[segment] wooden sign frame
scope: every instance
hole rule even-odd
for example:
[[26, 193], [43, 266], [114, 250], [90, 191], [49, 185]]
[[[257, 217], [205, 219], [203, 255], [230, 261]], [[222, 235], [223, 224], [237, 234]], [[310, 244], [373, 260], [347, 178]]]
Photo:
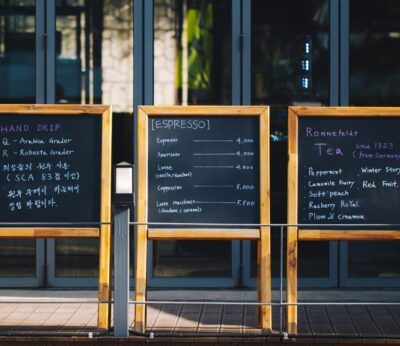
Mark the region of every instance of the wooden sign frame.
[[[400, 107], [391, 107], [289, 107], [288, 112], [288, 148], [289, 152], [288, 175], [288, 219], [287, 242], [287, 304], [296, 304], [298, 300], [297, 288], [298, 256], [298, 241], [328, 241], [332, 240], [337, 241], [343, 240], [370, 241], [400, 240], [400, 230], [389, 231], [383, 230], [360, 230], [360, 228], [343, 230], [327, 229], [320, 230], [314, 229], [298, 229], [298, 192], [299, 188], [298, 175], [298, 139], [299, 117], [354, 117], [358, 116], [362, 118], [385, 117], [400, 117]], [[288, 305], [287, 310], [287, 328], [289, 333], [293, 334], [297, 333], [297, 305]]]
[[[100, 238], [99, 273], [99, 281], [98, 294], [99, 302], [111, 300], [111, 285], [110, 287], [111, 273], [110, 267], [111, 261], [111, 175], [112, 168], [111, 153], [112, 122], [111, 107], [107, 105], [54, 105], [22, 104], [2, 104], [0, 107], [0, 120], [2, 115], [41, 115], [46, 116], [59, 115], [74, 116], [78, 115], [101, 116], [101, 166], [100, 207], [100, 223], [105, 223], [95, 227], [64, 228], [62, 227], [5, 227], [0, 228], [0, 238]], [[98, 327], [101, 329], [106, 329], [110, 327], [110, 320], [111, 314], [110, 303], [99, 303], [98, 308]]]
[[[146, 305], [139, 302], [146, 302], [147, 278], [147, 240], [258, 240], [258, 302], [268, 303], [272, 302], [271, 289], [270, 236], [270, 226], [262, 226], [256, 229], [207, 229], [181, 228], [169, 229], [148, 227], [148, 128], [149, 118], [156, 117], [180, 117], [184, 116], [199, 117], [227, 116], [250, 117], [259, 117], [259, 129], [260, 189], [260, 225], [270, 225], [270, 190], [269, 183], [270, 179], [269, 166], [269, 107], [265, 106], [176, 106], [167, 107], [147, 106], [139, 106], [138, 111], [137, 176], [137, 204], [136, 217], [138, 224], [136, 234], [136, 258], [135, 287], [135, 301], [140, 303], [135, 305], [135, 331], [144, 332], [146, 328]], [[259, 324], [262, 329], [272, 331], [271, 305], [262, 305], [259, 309]]]

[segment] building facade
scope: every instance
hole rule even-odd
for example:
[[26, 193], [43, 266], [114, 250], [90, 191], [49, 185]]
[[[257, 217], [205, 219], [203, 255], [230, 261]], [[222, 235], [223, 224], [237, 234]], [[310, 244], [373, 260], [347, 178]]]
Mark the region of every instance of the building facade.
[[[286, 223], [287, 187], [287, 105], [353, 106], [400, 106], [400, 40], [400, 2], [393, 0], [67, 0], [0, 0], [0, 103], [54, 103], [111, 104], [114, 112], [113, 147], [113, 162], [134, 162], [134, 130], [135, 109], [139, 104], [171, 105], [271, 105], [271, 215], [273, 223]], [[256, 244], [248, 241], [153, 241], [149, 249], [149, 287], [254, 287], [256, 283]], [[0, 287], [96, 287], [98, 272], [98, 240], [50, 239], [42, 240], [0, 239]], [[299, 274], [301, 287], [400, 287], [400, 244], [396, 242], [306, 242], [299, 245]], [[272, 229], [272, 275], [278, 279], [280, 258], [280, 228]]]

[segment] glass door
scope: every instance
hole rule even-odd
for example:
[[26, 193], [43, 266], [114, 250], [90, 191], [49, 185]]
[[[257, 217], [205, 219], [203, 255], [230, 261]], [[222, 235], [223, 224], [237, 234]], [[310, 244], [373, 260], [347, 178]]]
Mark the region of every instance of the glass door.
[[[62, 103], [95, 104], [111, 104], [113, 112], [113, 165], [122, 161], [132, 162], [133, 152], [132, 120], [133, 108], [133, 10], [134, 1], [130, 0], [57, 0], [55, 8], [55, 42], [48, 43], [54, 45], [55, 57], [55, 99], [49, 102]], [[58, 239], [48, 241], [47, 258], [49, 271], [49, 285], [57, 287], [98, 287], [99, 239]]]
[[[37, 76], [36, 65], [36, 9], [34, 0], [0, 0], [0, 103], [35, 103], [37, 94], [36, 81]], [[20, 239], [0, 239], [0, 287], [25, 287], [39, 286], [43, 284], [44, 271], [44, 240]], [[0, 169], [3, 169], [2, 160], [0, 154]]]
[[[153, 89], [155, 105], [232, 105], [232, 93], [233, 83], [239, 81], [232, 81], [232, 28], [240, 22], [232, 22], [232, 0], [154, 0], [154, 82]], [[149, 286], [156, 287], [230, 287], [237, 285], [239, 257], [239, 242], [235, 241], [154, 241], [150, 243]]]
[[[243, 67], [251, 70], [250, 93], [251, 105], [270, 105], [270, 125], [271, 129], [270, 142], [271, 192], [271, 223], [287, 223], [287, 107], [293, 105], [330, 105], [330, 12], [328, 0], [305, 0], [301, 1], [283, 0], [266, 1], [262, 0], [251, 0], [251, 67]], [[337, 268], [336, 270], [337, 248], [336, 242], [299, 242], [299, 286], [329, 286], [336, 285]], [[249, 286], [256, 286], [257, 251], [256, 242], [245, 242], [243, 247], [244, 271], [244, 285]], [[280, 258], [280, 228], [271, 228], [272, 243], [271, 248], [273, 278], [279, 278]], [[283, 259], [287, 256], [285, 249]], [[284, 243], [286, 249], [286, 236]]]
[[[395, 0], [378, 1], [370, 0], [350, 0], [349, 5], [349, 43], [348, 47], [349, 67], [348, 99], [351, 106], [400, 106], [400, 91], [398, 87], [400, 80], [400, 3]], [[341, 242], [341, 285], [347, 287], [400, 287], [400, 241], [367, 241], [359, 242]]]

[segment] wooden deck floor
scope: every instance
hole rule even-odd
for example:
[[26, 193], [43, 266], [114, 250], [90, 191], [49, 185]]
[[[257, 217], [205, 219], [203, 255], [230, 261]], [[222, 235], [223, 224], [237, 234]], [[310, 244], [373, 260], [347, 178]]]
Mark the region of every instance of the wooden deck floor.
[[[374, 336], [381, 338], [396, 337], [400, 338], [400, 307], [376, 306], [353, 306], [349, 307], [337, 306], [312, 306], [312, 307], [299, 307], [299, 324], [298, 333], [305, 336], [315, 337], [319, 335], [329, 335], [333, 337], [342, 335], [363, 337]], [[184, 305], [173, 306], [169, 305], [154, 307], [148, 307], [147, 330], [156, 332], [163, 331], [175, 334], [184, 332], [201, 334], [202, 333], [248, 333], [253, 334], [261, 332], [257, 327], [256, 306], [228, 306]], [[280, 334], [280, 312], [278, 307], [273, 307], [273, 333]], [[283, 322], [283, 332], [286, 327]]]
[[[200, 337], [206, 333], [216, 333], [222, 336], [230, 334], [255, 334], [260, 333], [256, 323], [256, 307], [252, 306], [183, 305], [162, 305], [149, 306], [147, 312], [147, 330], [173, 336], [182, 333], [194, 333]], [[337, 306], [299, 307], [299, 334], [303, 336], [316, 337], [323, 335], [329, 335], [334, 339], [339, 336], [353, 336], [363, 338], [372, 336], [383, 339], [390, 338], [400, 338], [400, 306], [353, 306], [349, 307]], [[0, 334], [10, 333], [23, 333], [36, 334], [49, 333], [57, 335], [72, 334], [87, 334], [91, 332], [96, 332], [97, 314], [97, 304], [81, 304], [61, 303], [57, 304], [39, 303], [8, 303], [0, 302]], [[279, 307], [273, 307], [273, 332], [279, 334], [280, 330]], [[131, 322], [133, 319], [133, 306], [131, 306]]]

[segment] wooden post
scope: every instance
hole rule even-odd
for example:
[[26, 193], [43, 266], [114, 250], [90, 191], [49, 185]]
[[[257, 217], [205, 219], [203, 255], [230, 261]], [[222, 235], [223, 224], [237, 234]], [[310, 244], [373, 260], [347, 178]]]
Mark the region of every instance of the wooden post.
[[[287, 281], [287, 304], [297, 304], [297, 289], [298, 255], [297, 253], [298, 251], [297, 228], [289, 227], [287, 234], [287, 273], [286, 277]], [[287, 329], [289, 334], [297, 334], [297, 306], [291, 306], [289, 305], [287, 309]]]
[[[260, 116], [259, 134], [260, 140], [260, 187], [260, 224], [270, 224], [270, 191], [269, 160], [269, 110], [267, 107]], [[258, 301], [262, 303], [272, 303], [271, 280], [270, 227], [266, 226], [260, 226], [260, 239], [258, 243]], [[262, 305], [259, 309], [259, 326], [264, 331], [272, 331], [272, 307], [269, 305]]]
[[[297, 135], [297, 117], [289, 108], [288, 119], [288, 126], [289, 140], [288, 145], [289, 155], [288, 178], [288, 225], [297, 225], [297, 209], [298, 205], [297, 200]], [[287, 230], [287, 257], [286, 286], [287, 304], [297, 304], [297, 292], [298, 250], [297, 227], [291, 227], [289, 226]], [[287, 327], [288, 333], [293, 334], [297, 333], [297, 306], [288, 306], [287, 311]]]
[[[102, 144], [101, 167], [101, 222], [111, 222], [111, 173], [112, 169], [111, 152], [112, 120], [110, 107], [102, 114]], [[100, 225], [99, 283], [99, 301], [111, 301], [111, 225], [107, 224]], [[111, 314], [110, 303], [99, 303], [98, 310], [98, 329], [109, 329], [111, 321]]]
[[[271, 272], [270, 249], [270, 227], [261, 227], [260, 234], [261, 239], [258, 242], [258, 257], [259, 261], [258, 266], [258, 302], [263, 303], [272, 303], [271, 280]], [[258, 310], [258, 316], [259, 326], [263, 331], [272, 332], [272, 307], [269, 305], [262, 305]]]
[[[138, 141], [137, 146], [138, 150], [137, 175], [138, 179], [137, 194], [137, 221], [144, 224], [142, 225], [138, 225], [136, 232], [136, 260], [135, 283], [135, 300], [138, 302], [143, 302], [146, 300], [147, 278], [147, 230], [148, 226], [145, 224], [148, 220], [147, 211], [147, 196], [148, 190], [147, 186], [148, 174], [147, 162], [148, 158], [148, 146], [147, 133], [148, 129], [146, 113], [139, 107], [138, 112]], [[145, 332], [146, 324], [146, 305], [142, 304], [135, 304], [135, 322], [134, 327], [135, 331], [142, 333]]]

